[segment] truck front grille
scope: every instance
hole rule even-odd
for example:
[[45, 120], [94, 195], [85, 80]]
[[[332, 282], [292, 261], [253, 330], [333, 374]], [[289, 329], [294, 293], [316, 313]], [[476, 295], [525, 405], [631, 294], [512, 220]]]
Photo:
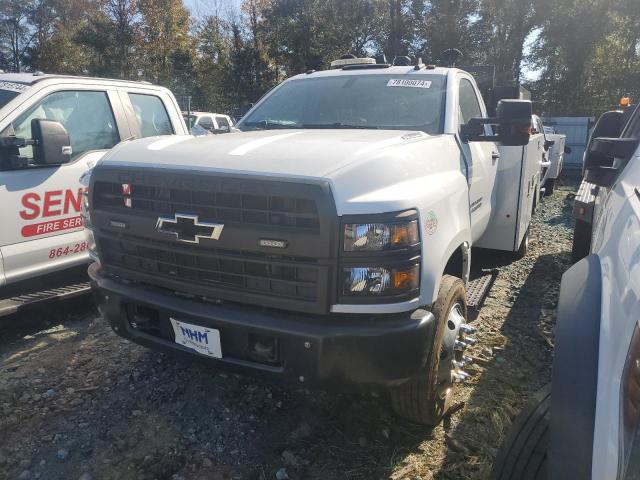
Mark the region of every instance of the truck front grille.
[[146, 212], [160, 214], [173, 214], [187, 211], [205, 218], [225, 222], [233, 222], [307, 229], [319, 229], [319, 223], [317, 206], [313, 199], [253, 194], [198, 190], [189, 190], [152, 186], [110, 182], [95, 182], [95, 196], [96, 208], [127, 208], [134, 212]]
[[195, 245], [178, 244], [174, 242], [157, 241], [128, 235], [103, 235], [100, 241], [103, 262], [109, 265], [129, 270], [142, 271], [157, 278], [162, 278], [187, 282], [193, 287], [197, 285], [221, 289], [276, 296], [311, 302], [315, 302], [318, 297], [319, 266], [315, 260], [303, 258], [275, 258], [263, 254], [223, 249], [203, 249]]
[[[260, 177], [178, 171], [166, 171], [99, 165], [92, 174], [90, 213], [99, 256], [106, 271], [124, 279], [203, 297], [311, 313], [327, 313], [335, 297], [335, 278], [337, 270], [337, 242], [338, 220], [334, 202], [328, 184], [315, 181], [303, 183]], [[205, 237], [189, 243], [187, 234], [172, 235], [160, 227], [159, 220], [177, 215], [196, 217], [198, 223], [224, 225], [218, 239]]]

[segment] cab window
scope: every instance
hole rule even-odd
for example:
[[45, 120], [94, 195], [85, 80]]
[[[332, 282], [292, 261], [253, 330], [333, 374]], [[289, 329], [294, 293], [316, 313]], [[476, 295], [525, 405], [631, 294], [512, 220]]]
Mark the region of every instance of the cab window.
[[214, 126], [212, 118], [208, 116], [203, 116], [198, 120], [197, 124], [201, 126], [203, 128], [207, 130], [213, 130]]
[[129, 97], [135, 113], [136, 118], [140, 131], [140, 136], [145, 137], [163, 135], [169, 135], [174, 133], [169, 117], [162, 101], [159, 97], [153, 95], [129, 93]]
[[461, 125], [468, 122], [471, 118], [482, 117], [482, 111], [474, 88], [471, 82], [467, 78], [462, 78], [460, 82], [459, 93], [459, 124]]
[[230, 127], [228, 120], [225, 117], [221, 116], [216, 116], [216, 120], [219, 129], [225, 130], [229, 131]]
[[[69, 135], [72, 149], [72, 159], [88, 151], [110, 149], [119, 142], [119, 136], [114, 117], [106, 92], [90, 91], [59, 91], [47, 96], [18, 117], [12, 124], [13, 131], [17, 137], [32, 139], [31, 120], [36, 119], [45, 119], [60, 122], [66, 129]], [[29, 160], [33, 159], [33, 153], [32, 146], [21, 148], [19, 154]]]

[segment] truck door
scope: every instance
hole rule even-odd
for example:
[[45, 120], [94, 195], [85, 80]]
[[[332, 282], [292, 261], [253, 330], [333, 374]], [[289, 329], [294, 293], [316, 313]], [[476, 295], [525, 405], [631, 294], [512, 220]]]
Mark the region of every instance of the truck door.
[[[28, 162], [23, 168], [11, 169], [7, 166], [0, 166], [0, 225], [0, 252], [4, 261], [5, 282], [10, 283], [86, 262], [88, 258], [80, 215], [81, 195], [80, 176], [121, 139], [115, 120], [109, 93], [105, 90], [94, 90], [70, 89], [47, 94], [22, 111], [0, 135], [4, 136], [14, 134], [19, 137], [31, 139], [31, 120], [35, 118], [48, 119], [61, 122], [68, 131], [73, 152], [71, 163], [55, 166], [40, 166], [34, 164], [32, 147], [21, 148], [20, 153]], [[119, 101], [115, 95], [111, 95], [112, 100]]]
[[[497, 146], [492, 142], [476, 142], [472, 141], [465, 144], [461, 144], [468, 168], [469, 197], [470, 209], [470, 219], [472, 240], [475, 241], [479, 239], [489, 223], [492, 209], [492, 195], [494, 188], [499, 156]], [[458, 104], [458, 110], [459, 126], [476, 117], [485, 117], [486, 113], [477, 90], [469, 79], [465, 77], [459, 77]]]

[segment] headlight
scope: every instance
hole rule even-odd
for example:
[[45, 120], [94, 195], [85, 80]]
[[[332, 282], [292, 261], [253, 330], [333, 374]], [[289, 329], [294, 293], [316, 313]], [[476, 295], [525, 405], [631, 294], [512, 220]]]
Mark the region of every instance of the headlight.
[[405, 294], [418, 289], [419, 285], [419, 264], [406, 267], [353, 267], [343, 268], [342, 294], [346, 296], [393, 296]]
[[406, 248], [419, 243], [418, 225], [417, 220], [412, 220], [407, 222], [391, 223], [353, 223], [344, 225], [344, 250], [347, 252], [370, 251], [380, 251]]
[[339, 301], [356, 304], [369, 303], [395, 303], [410, 300], [419, 295], [420, 282], [421, 250], [418, 211], [410, 210], [370, 215], [351, 215], [343, 217], [341, 228], [342, 239], [339, 270], [340, 274]]

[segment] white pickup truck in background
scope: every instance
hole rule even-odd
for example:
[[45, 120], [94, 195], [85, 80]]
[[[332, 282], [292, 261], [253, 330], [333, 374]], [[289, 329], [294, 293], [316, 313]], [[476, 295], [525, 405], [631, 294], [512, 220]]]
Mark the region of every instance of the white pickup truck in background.
[[[22, 282], [88, 263], [88, 254], [80, 212], [83, 189], [79, 178], [100, 159], [110, 148], [124, 140], [152, 136], [188, 133], [174, 97], [167, 89], [145, 83], [102, 79], [25, 73], [21, 74], [0, 74], [0, 217], [0, 315], [11, 313], [35, 300], [41, 301], [55, 295], [71, 295], [87, 289], [81, 282], [77, 288], [44, 282], [47, 290], [34, 296], [33, 286]], [[59, 122], [63, 128], [56, 134], [68, 133], [69, 145], [64, 155], [47, 156], [38, 143], [51, 141], [47, 138], [33, 139], [51, 129], [51, 122]]]
[[331, 71], [311, 71], [288, 79], [262, 98], [229, 135], [136, 140], [114, 148], [92, 169], [85, 222], [94, 259], [88, 271], [101, 297], [102, 311], [116, 333], [155, 349], [201, 357], [225, 368], [308, 384], [334, 382], [389, 388], [395, 411], [415, 422], [437, 424], [450, 406], [454, 383], [466, 380], [464, 349], [474, 342], [467, 314], [466, 290], [469, 280], [473, 245], [522, 254], [526, 251], [531, 216], [539, 194], [541, 134], [530, 136], [532, 107], [530, 101], [502, 100], [495, 118], [489, 118], [474, 78], [464, 70], [412, 63], [403, 56], [392, 65], [348, 57], [333, 63]]
[[182, 114], [188, 128], [193, 135], [201, 135], [209, 133], [216, 134], [225, 133], [229, 133], [234, 125], [234, 123], [230, 116], [223, 114], [207, 112], [191, 111], [183, 111]]

